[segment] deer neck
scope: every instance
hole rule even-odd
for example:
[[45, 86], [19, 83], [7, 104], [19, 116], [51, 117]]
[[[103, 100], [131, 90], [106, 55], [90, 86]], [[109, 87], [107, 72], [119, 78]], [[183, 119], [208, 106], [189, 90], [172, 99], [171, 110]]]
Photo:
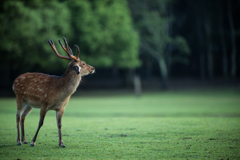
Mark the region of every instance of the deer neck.
[[60, 77], [60, 81], [59, 85], [62, 85], [58, 87], [63, 89], [62, 90], [63, 94], [66, 94], [66, 96], [72, 95], [76, 90], [79, 85], [81, 80], [81, 76], [80, 74], [76, 74], [76, 73], [68, 69], [64, 74], [64, 75]]

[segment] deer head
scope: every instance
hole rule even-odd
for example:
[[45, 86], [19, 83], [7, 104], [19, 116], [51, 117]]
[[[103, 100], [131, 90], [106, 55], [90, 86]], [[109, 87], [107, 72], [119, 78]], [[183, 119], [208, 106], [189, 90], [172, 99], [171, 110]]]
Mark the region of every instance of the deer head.
[[71, 61], [68, 68], [69, 69], [72, 71], [74, 71], [77, 75], [84, 76], [89, 74], [93, 74], [95, 72], [95, 68], [85, 63], [84, 61], [80, 60], [79, 56], [80, 50], [78, 46], [77, 45], [73, 45], [77, 48], [77, 52], [75, 57], [72, 52], [72, 51], [67, 42], [64, 36], [63, 39], [65, 46], [62, 44], [60, 40], [58, 40], [59, 43], [64, 50], [68, 55], [68, 58], [67, 56], [63, 56], [59, 54], [55, 46], [53, 41], [52, 40], [48, 40], [48, 42], [51, 47], [58, 57], [64, 59], [71, 60]]

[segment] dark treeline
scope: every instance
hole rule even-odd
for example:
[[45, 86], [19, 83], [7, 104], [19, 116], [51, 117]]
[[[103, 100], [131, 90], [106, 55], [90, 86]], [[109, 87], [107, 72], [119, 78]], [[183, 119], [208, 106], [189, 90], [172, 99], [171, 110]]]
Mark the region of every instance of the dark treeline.
[[[146, 1], [129, 0], [129, 5], [131, 9], [135, 26], [139, 31], [142, 39], [141, 42], [141, 56], [144, 57], [145, 67], [153, 68], [159, 65], [162, 76], [174, 78], [175, 77], [194, 77], [203, 80], [207, 80], [217, 78], [236, 78], [240, 73], [238, 69], [240, 66], [238, 62], [240, 61], [239, 52], [240, 47], [239, 46], [240, 24], [238, 17], [240, 14], [240, 1], [236, 1], [214, 0], [210, 1], [204, 0], [180, 0], [176, 1], [170, 0], [161, 0]], [[161, 67], [161, 61], [164, 60], [167, 67]], [[165, 75], [164, 74], [163, 68], [166, 68]], [[159, 38], [159, 40], [157, 37], [161, 31]]]
[[230, 77], [234, 78], [239, 74], [239, 70], [236, 69], [239, 67], [239, 53], [239, 45], [240, 25], [238, 18], [240, 5], [240, 1], [227, 1], [223, 0], [201, 1], [188, 1], [176, 2], [174, 13], [175, 11], [176, 19], [180, 19], [172, 24], [175, 26], [181, 26], [179, 30], [173, 32], [183, 35], [186, 39], [191, 49], [190, 63], [189, 67], [191, 72], [195, 72], [195, 75], [200, 77], [202, 79], [211, 79], [215, 77]]
[[127, 86], [131, 85], [133, 77], [137, 75], [145, 81], [156, 77], [163, 88], [168, 88], [170, 79], [188, 77], [204, 80], [220, 78], [237, 78], [240, 74], [239, 68], [240, 57], [239, 55], [240, 49], [239, 45], [240, 25], [239, 17], [240, 13], [240, 1], [230, 0], [151, 0], [123, 0], [119, 1], [107, 0], [84, 0], [80, 1], [76, 0], [54, 0], [50, 1], [38, 0], [29, 1], [25, 0], [0, 1], [0, 33], [1, 39], [0, 48], [1, 60], [0, 58], [1, 84], [0, 88], [10, 88], [14, 79], [19, 74], [30, 71], [45, 72], [51, 74], [62, 74], [66, 68], [68, 62], [65, 60], [60, 60], [52, 51], [47, 42], [48, 39], [52, 39], [61, 54], [65, 54], [56, 41], [65, 35], [70, 46], [77, 44], [81, 49], [80, 58], [90, 64], [96, 67], [96, 74], [87, 78], [102, 86], [101, 81], [111, 84], [125, 83], [120, 86]]

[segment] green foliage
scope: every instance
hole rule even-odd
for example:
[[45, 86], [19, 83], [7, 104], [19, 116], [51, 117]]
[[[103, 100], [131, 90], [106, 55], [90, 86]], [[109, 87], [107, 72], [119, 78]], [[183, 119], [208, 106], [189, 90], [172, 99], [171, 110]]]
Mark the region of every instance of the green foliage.
[[138, 53], [138, 36], [137, 32], [133, 30], [130, 14], [125, 0], [117, 1], [102, 0], [102, 1], [97, 0], [89, 1], [83, 0], [85, 1], [77, 1], [74, 4], [73, 1], [66, 1], [72, 13], [72, 22], [74, 37], [71, 41], [79, 44], [82, 51], [80, 55], [80, 58], [95, 66], [105, 67], [109, 67], [114, 65], [118, 67], [124, 67], [131, 68], [139, 66]]
[[177, 36], [174, 40], [174, 42], [173, 42], [177, 48], [178, 48], [180, 53], [183, 53], [189, 55], [190, 53], [191, 52], [187, 42], [182, 36]]
[[191, 52], [187, 42], [182, 36], [176, 36], [174, 40], [173, 38], [172, 44], [178, 49], [178, 54], [173, 57], [171, 63], [173, 63], [177, 62], [187, 64], [189, 63], [188, 58], [187, 56], [190, 55]]
[[[3, 10], [0, 15], [0, 20], [2, 23], [0, 30], [0, 34], [2, 39], [0, 46], [1, 52], [6, 55], [0, 67], [4, 67], [23, 68], [30, 68], [33, 66], [40, 66], [51, 69], [55, 68], [52, 64], [60, 61], [56, 58], [56, 56], [52, 51], [47, 42], [49, 38], [56, 39], [63, 35], [67, 35], [71, 34], [71, 30], [70, 26], [69, 19], [70, 14], [68, 9], [61, 3], [55, 0], [53, 1], [47, 1], [35, 0], [27, 2], [21, 1], [6, 1], [3, 5]], [[57, 64], [61, 65], [67, 62], [61, 61]]]
[[168, 48], [167, 50], [168, 45], [174, 45], [179, 51], [179, 53], [189, 54], [190, 53], [190, 49], [186, 40], [181, 36], [172, 37], [169, 32], [170, 32], [170, 24], [173, 20], [173, 19], [169, 12], [170, 12], [169, 3], [170, 5], [171, 0], [154, 0], [150, 2], [146, 0], [144, 1], [130, 0], [130, 4], [132, 4], [132, 11], [136, 21], [135, 23], [138, 30], [141, 36], [141, 46], [145, 49], [146, 53], [150, 54], [155, 58], [159, 60], [160, 59], [164, 59], [165, 62], [166, 55], [169, 53]]
[[109, 67], [115, 65], [119, 67], [125, 67], [132, 68], [137, 66], [140, 64], [138, 58], [138, 35], [133, 29], [126, 1], [89, 1], [85, 0], [81, 1], [76, 0], [68, 1], [60, 1], [56, 0], [48, 1], [41, 0], [23, 1], [14, 0], [10, 1], [4, 1], [2, 7], [0, 14], [0, 22], [1, 20], [0, 33], [1, 39], [0, 50], [1, 54], [6, 54], [5, 58], [1, 60], [1, 68], [8, 67], [12, 67], [12, 69], [28, 69], [34, 66], [37, 66], [41, 68], [47, 68], [51, 70], [64, 66], [65, 68], [68, 61], [59, 59], [48, 45], [47, 40], [52, 39], [61, 54], [65, 54], [58, 43], [57, 40], [65, 36], [69, 42], [70, 47], [74, 43], [80, 46], [81, 52], [82, 50], [80, 57], [87, 62], [95, 66], [102, 66]]
[[[39, 132], [35, 147], [30, 147], [30, 144], [16, 145], [16, 103], [14, 99], [0, 99], [0, 159], [194, 159], [238, 159], [240, 155], [239, 151], [240, 133], [240, 122], [239, 124], [240, 106], [239, 91], [223, 90], [217, 90], [215, 91], [196, 91], [172, 92], [144, 94], [140, 99], [130, 95], [115, 97], [105, 97], [100, 93], [101, 97], [73, 97], [67, 106], [62, 121], [62, 134], [64, 143], [67, 148], [60, 148], [58, 145], [58, 134], [55, 115], [55, 111], [49, 111], [46, 116], [43, 126]], [[33, 109], [32, 113], [26, 117], [25, 126], [26, 139], [30, 142], [36, 131], [39, 118], [39, 109]]]

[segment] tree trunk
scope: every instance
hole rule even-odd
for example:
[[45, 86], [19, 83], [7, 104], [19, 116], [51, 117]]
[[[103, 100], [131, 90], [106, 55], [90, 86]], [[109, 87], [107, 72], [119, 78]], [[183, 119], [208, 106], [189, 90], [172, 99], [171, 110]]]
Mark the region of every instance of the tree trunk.
[[142, 90], [141, 79], [138, 75], [134, 74], [133, 82], [134, 86], [134, 89], [136, 97], [140, 97], [142, 92]]
[[168, 45], [167, 47], [168, 47], [166, 52], [167, 52], [166, 56], [167, 54], [166, 59], [166, 63], [168, 75], [168, 77], [171, 77], [171, 69], [172, 55], [171, 50], [173, 50], [169, 47], [173, 47]]
[[127, 88], [132, 88], [133, 87], [133, 83], [134, 71], [133, 69], [128, 69], [126, 72], [125, 79], [125, 83]]
[[206, 78], [205, 59], [205, 53], [203, 49], [203, 31], [202, 26], [203, 28], [202, 21], [202, 13], [201, 11], [202, 7], [201, 9], [202, 5], [200, 1], [200, 3], [197, 2], [197, 6], [200, 6], [196, 8], [197, 13], [196, 24], [197, 33], [198, 43], [199, 58], [199, 62], [200, 78], [203, 80], [205, 80]]
[[228, 76], [228, 67], [227, 56], [226, 43], [224, 37], [224, 32], [222, 20], [222, 16], [220, 14], [219, 19], [219, 29], [220, 37], [220, 41], [222, 52], [222, 68], [223, 76], [226, 77]]
[[160, 58], [159, 61], [159, 65], [161, 76], [161, 81], [162, 89], [165, 90], [168, 88], [168, 75], [167, 66], [165, 60], [162, 58]]
[[205, 23], [204, 25], [206, 34], [207, 44], [207, 64], [208, 62], [207, 70], [208, 72], [208, 76], [211, 80], [213, 77], [213, 61], [211, 47], [211, 28], [210, 21], [208, 16], [205, 16]]
[[199, 54], [200, 62], [199, 60], [200, 64], [200, 74], [201, 80], [205, 80], [206, 79], [205, 64], [205, 55], [203, 51], [200, 51]]
[[231, 77], [236, 77], [236, 51], [237, 53], [236, 48], [235, 35], [235, 31], [232, 17], [232, 13], [231, 2], [230, 0], [228, 2], [228, 16], [230, 28], [231, 44], [232, 51], [231, 54]]
[[146, 62], [146, 77], [147, 79], [151, 79], [152, 77], [152, 64], [151, 60], [147, 59]]

